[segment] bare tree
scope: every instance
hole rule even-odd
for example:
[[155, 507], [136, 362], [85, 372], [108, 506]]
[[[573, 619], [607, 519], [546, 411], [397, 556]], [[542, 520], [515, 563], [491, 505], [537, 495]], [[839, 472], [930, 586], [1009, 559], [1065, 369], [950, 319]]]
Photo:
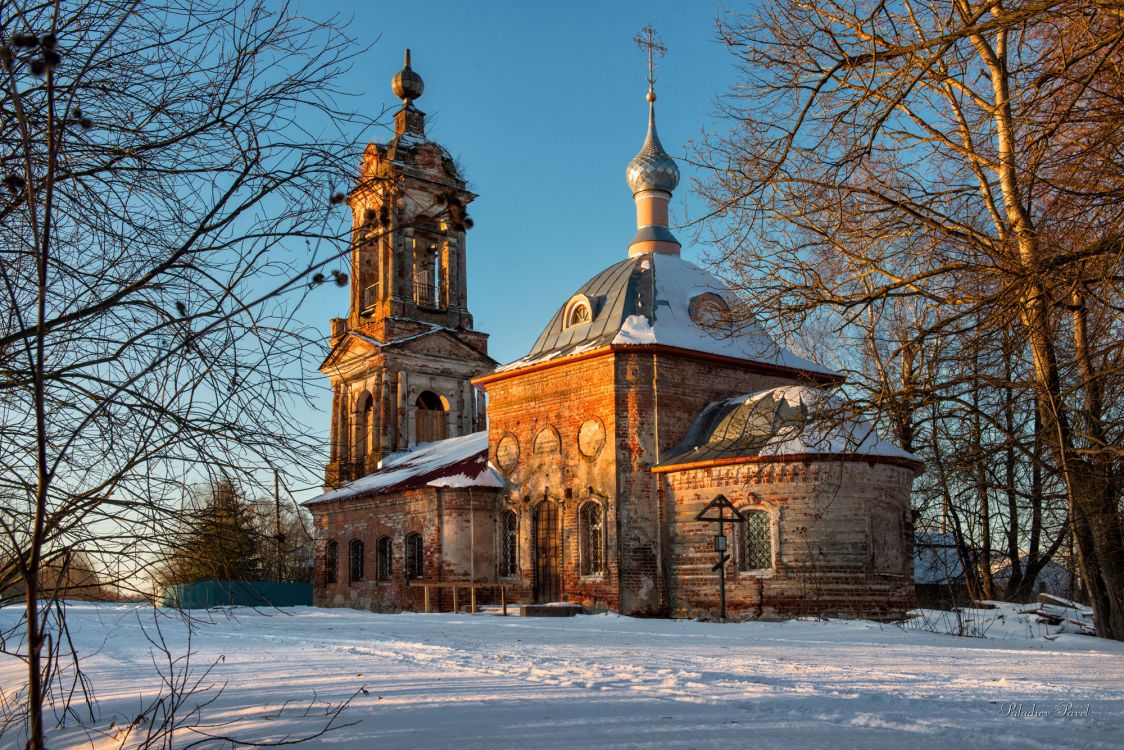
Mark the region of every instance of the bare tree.
[[[722, 38], [739, 58], [745, 80], [725, 102], [735, 125], [729, 136], [709, 139], [698, 152], [709, 172], [700, 189], [711, 204], [710, 225], [724, 251], [717, 260], [741, 278], [755, 305], [792, 327], [827, 318], [840, 334], [862, 338], [854, 329], [864, 315], [908, 302], [921, 310], [889, 356], [901, 363], [921, 350], [955, 352], [957, 368], [938, 368], [927, 399], [966, 398], [976, 488], [990, 485], [987, 450], [1022, 452], [1059, 479], [1066, 494], [1070, 526], [1101, 635], [1124, 640], [1124, 540], [1120, 507], [1122, 302], [1121, 278], [1124, 172], [1118, 150], [1124, 130], [1124, 73], [1119, 64], [1124, 25], [1120, 0], [1030, 0], [1023, 2], [945, 0], [849, 3], [815, 0], [809, 3], [768, 3], [755, 17], [731, 15], [720, 26]], [[987, 413], [996, 392], [1037, 410], [1031, 442], [985, 445], [988, 432], [1003, 432], [1018, 414]], [[1026, 378], [1007, 379], [983, 366], [1000, 332], [1020, 347], [1010, 360], [1027, 362]], [[995, 509], [989, 506], [976, 519], [989, 522]], [[991, 543], [991, 529], [979, 531]]]
[[259, 499], [253, 503], [256, 532], [261, 544], [260, 550], [263, 574], [266, 579], [293, 582], [308, 582], [312, 580], [314, 547], [311, 515], [291, 499], [278, 498], [274, 499]]
[[6, 648], [19, 642], [27, 667], [26, 713], [20, 725], [30, 748], [45, 747], [44, 707], [52, 697], [66, 638], [65, 607], [40, 591], [41, 573], [78, 548], [99, 565], [103, 584], [139, 586], [190, 486], [222, 474], [253, 488], [275, 466], [316, 469], [319, 448], [291, 413], [307, 396], [302, 363], [320, 336], [294, 325], [293, 310], [310, 290], [328, 278], [345, 285], [347, 237], [329, 213], [344, 197], [334, 191], [350, 179], [358, 152], [352, 144], [369, 123], [336, 108], [334, 82], [349, 63], [355, 47], [338, 24], [312, 21], [286, 7], [225, 0], [167, 0], [155, 5], [123, 0], [59, 3], [20, 0], [5, 3], [0, 18], [0, 475], [0, 591], [20, 583], [26, 604], [20, 639], [3, 639]]

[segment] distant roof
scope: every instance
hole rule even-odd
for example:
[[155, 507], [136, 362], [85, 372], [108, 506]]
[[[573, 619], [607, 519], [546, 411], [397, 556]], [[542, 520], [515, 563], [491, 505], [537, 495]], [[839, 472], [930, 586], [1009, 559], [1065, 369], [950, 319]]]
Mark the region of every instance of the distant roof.
[[763, 390], [709, 403], [694, 419], [685, 437], [659, 464], [663, 467], [728, 458], [751, 457], [779, 457], [795, 455], [849, 455], [886, 458], [906, 462], [920, 463], [914, 455], [880, 438], [869, 421], [846, 414], [840, 404], [812, 386], [794, 385]]
[[[1052, 560], [1046, 563], [1039, 572], [1036, 579], [1036, 590], [1044, 591], [1061, 596], [1065, 596], [1071, 593], [1073, 588], [1072, 573], [1064, 566]], [[993, 580], [998, 581], [1007, 581], [1012, 575], [1012, 566], [1009, 560], [1005, 560], [993, 568]], [[1020, 564], [1024, 574], [1029, 560], [1029, 555], [1024, 553], [1020, 557]]]
[[917, 532], [915, 536], [914, 559], [914, 579], [916, 584], [939, 584], [960, 583], [964, 581], [964, 571], [960, 560], [954, 535], [950, 533]]
[[503, 478], [487, 464], [488, 439], [486, 430], [463, 436], [420, 445], [412, 450], [392, 454], [384, 458], [375, 472], [304, 502], [305, 506], [366, 495], [381, 494], [424, 487], [484, 487], [495, 488], [504, 486]]
[[[557, 358], [587, 352], [610, 344], [627, 345], [659, 344], [830, 376], [837, 373], [780, 347], [753, 320], [736, 330], [714, 326], [703, 327], [690, 316], [692, 301], [708, 293], [719, 297], [731, 308], [738, 303], [730, 288], [713, 275], [677, 256], [660, 254], [644, 254], [621, 261], [598, 273], [563, 303], [525, 357], [500, 367], [497, 372], [512, 370]], [[567, 314], [571, 301], [583, 295], [592, 308], [589, 322], [567, 326]]]

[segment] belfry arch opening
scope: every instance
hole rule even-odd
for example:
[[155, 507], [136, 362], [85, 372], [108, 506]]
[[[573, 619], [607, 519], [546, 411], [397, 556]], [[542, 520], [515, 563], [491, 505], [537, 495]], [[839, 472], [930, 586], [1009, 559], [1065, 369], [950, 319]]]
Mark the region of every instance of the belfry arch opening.
[[374, 412], [373, 398], [369, 392], [364, 391], [357, 400], [355, 412], [355, 428], [353, 458], [358, 463], [365, 462], [371, 444]]
[[432, 442], [445, 439], [447, 435], [447, 419], [448, 406], [446, 400], [432, 391], [424, 391], [418, 395], [415, 402], [416, 412], [416, 443], [423, 443]]

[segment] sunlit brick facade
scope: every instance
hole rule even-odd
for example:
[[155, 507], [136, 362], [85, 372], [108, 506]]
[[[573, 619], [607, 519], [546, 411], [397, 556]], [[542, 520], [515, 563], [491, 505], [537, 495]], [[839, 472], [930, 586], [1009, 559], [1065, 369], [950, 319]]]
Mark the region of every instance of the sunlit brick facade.
[[[472, 331], [466, 296], [464, 208], [473, 197], [440, 147], [424, 139], [421, 114], [412, 104], [422, 84], [400, 73], [395, 86], [403, 101], [394, 142], [368, 147], [361, 184], [351, 196], [356, 232], [350, 316], [334, 324], [331, 353], [323, 368], [336, 389], [332, 460], [326, 471], [326, 494], [310, 502], [318, 534], [316, 603], [382, 610], [419, 609], [419, 583], [502, 583], [515, 602], [568, 602], [640, 616], [714, 617], [719, 609], [717, 562], [726, 554], [726, 608], [729, 617], [772, 617], [802, 614], [890, 617], [912, 606], [910, 485], [919, 465], [913, 457], [880, 440], [863, 421], [820, 419], [839, 375], [776, 345], [755, 323], [735, 320], [736, 296], [715, 277], [680, 258], [680, 246], [667, 225], [667, 204], [678, 181], [678, 169], [659, 142], [650, 90], [648, 138], [627, 171], [637, 208], [638, 232], [620, 257], [561, 303], [526, 357], [501, 367], [488, 358], [485, 335]], [[720, 495], [741, 518], [723, 527], [725, 554], [716, 550], [718, 527], [695, 516]]]

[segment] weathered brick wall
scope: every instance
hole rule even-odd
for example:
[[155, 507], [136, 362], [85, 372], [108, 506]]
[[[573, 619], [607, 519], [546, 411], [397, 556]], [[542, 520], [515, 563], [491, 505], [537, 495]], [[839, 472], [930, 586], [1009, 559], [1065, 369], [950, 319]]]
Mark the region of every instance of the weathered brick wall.
[[615, 400], [618, 417], [614, 436], [618, 460], [618, 509], [620, 525], [621, 610], [626, 613], [643, 616], [659, 616], [667, 613], [667, 575], [657, 480], [650, 472], [658, 457], [657, 406], [660, 394], [656, 386], [656, 356], [649, 354], [626, 354], [616, 358], [616, 387]]
[[[617, 515], [616, 511], [617, 481], [613, 441], [615, 418], [614, 368], [611, 354], [491, 382], [487, 385], [490, 458], [511, 483], [505, 506], [516, 512], [519, 523], [519, 575], [514, 580], [530, 591], [533, 585], [533, 512], [540, 501], [559, 503], [563, 552], [562, 598], [595, 609], [619, 609]], [[581, 577], [579, 566], [578, 511], [581, 504], [591, 499], [601, 501], [605, 509], [606, 547], [606, 570], [602, 576]], [[602, 447], [590, 456], [579, 448], [579, 432], [586, 421], [598, 422], [603, 429]], [[496, 452], [500, 442], [517, 446], [518, 456], [509, 467]], [[535, 438], [546, 430], [557, 431], [557, 448], [547, 433], [536, 450]]]
[[[792, 382], [780, 376], [753, 371], [738, 363], [694, 360], [671, 354], [623, 350], [519, 374], [487, 383], [490, 453], [493, 463], [503, 469], [503, 458], [497, 454], [501, 440], [518, 446], [518, 458], [505, 473], [511, 485], [508, 506], [519, 514], [521, 583], [533, 586], [533, 510], [544, 497], [561, 505], [564, 550], [563, 599], [635, 615], [656, 616], [668, 614], [667, 577], [667, 513], [661, 507], [659, 482], [651, 472], [661, 453], [681, 440], [695, 414], [713, 400]], [[589, 497], [603, 498], [606, 510], [606, 575], [582, 578], [579, 568], [578, 509]], [[584, 455], [578, 445], [579, 430], [591, 419], [604, 425], [605, 445], [596, 456]], [[536, 452], [535, 438], [544, 430], [558, 431], [557, 449]]]
[[665, 354], [656, 356], [654, 370], [658, 391], [658, 443], [660, 451], [665, 451], [677, 445], [684, 437], [694, 417], [708, 404], [714, 401], [766, 389], [795, 384], [799, 382], [790, 377], [754, 370], [740, 364], [682, 357]]
[[[497, 538], [494, 522], [498, 500], [497, 491], [485, 488], [425, 488], [396, 493], [311, 506], [316, 534], [316, 553], [314, 577], [314, 603], [318, 606], [348, 607], [376, 611], [421, 610], [423, 602], [421, 589], [409, 587], [406, 577], [405, 540], [408, 534], [420, 533], [423, 546], [423, 579], [433, 581], [495, 581]], [[389, 581], [376, 581], [377, 539], [386, 535], [392, 539], [393, 570]], [[363, 581], [349, 581], [349, 543], [354, 538], [364, 542], [365, 558]], [[339, 544], [338, 574], [336, 583], [327, 583], [325, 573], [325, 546], [330, 538]], [[450, 606], [447, 591], [440, 602], [434, 597], [433, 605]]]
[[616, 352], [616, 439], [618, 451], [618, 493], [622, 533], [621, 542], [622, 611], [640, 615], [665, 616], [670, 608], [667, 586], [669, 518], [657, 478], [650, 472], [664, 453], [682, 440], [695, 416], [712, 401], [794, 382], [790, 379], [749, 369], [744, 364], [684, 357], [680, 355], [646, 351], [630, 352], [625, 349]]
[[910, 491], [914, 471], [900, 466], [853, 461], [824, 461], [807, 463], [750, 463], [724, 467], [692, 469], [664, 474], [675, 515], [671, 528], [671, 611], [674, 617], [711, 616], [718, 606], [718, 574], [710, 570], [719, 557], [712, 544], [718, 525], [694, 520], [700, 509], [720, 493], [741, 509], [757, 508], [769, 511], [772, 521], [773, 569], [759, 572], [738, 572], [734, 527], [726, 526], [734, 559], [727, 565], [727, 608], [729, 617], [770, 617], [806, 614], [870, 617], [897, 617], [913, 605]]

